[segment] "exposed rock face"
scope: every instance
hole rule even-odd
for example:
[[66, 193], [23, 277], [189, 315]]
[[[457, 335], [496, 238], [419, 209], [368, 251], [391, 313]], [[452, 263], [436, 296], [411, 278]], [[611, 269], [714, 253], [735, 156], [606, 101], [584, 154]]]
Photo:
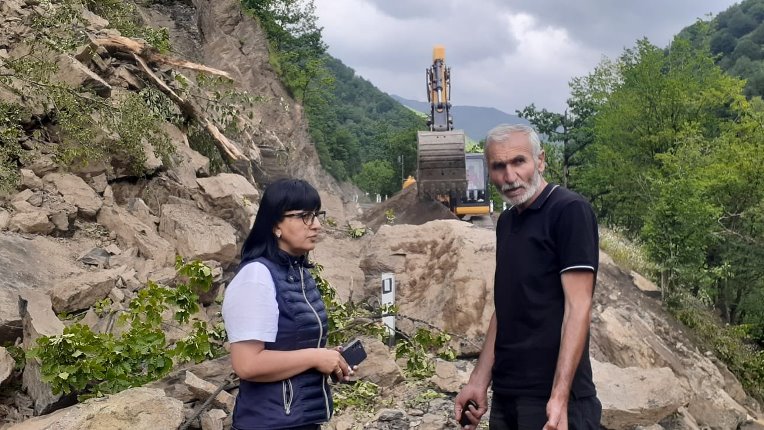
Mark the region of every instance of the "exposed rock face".
[[103, 398], [94, 398], [77, 405], [61, 410], [49, 415], [32, 419], [13, 426], [8, 430], [85, 430], [108, 429], [133, 429], [176, 430], [183, 423], [183, 404], [178, 400], [166, 397], [162, 390], [146, 388], [134, 388]]
[[[602, 362], [607, 362], [625, 368], [633, 367], [642, 368], [646, 372], [659, 368], [668, 367], [679, 378], [686, 382], [692, 394], [688, 400], [688, 413], [701, 425], [715, 426], [722, 421], [724, 428], [734, 428], [745, 421], [745, 409], [740, 403], [754, 403], [742, 393], [739, 384], [722, 365], [714, 362], [694, 346], [691, 339], [683, 333], [681, 326], [663, 310], [659, 303], [647, 295], [635, 285], [632, 276], [618, 268], [609, 257], [602, 253], [592, 320], [591, 347], [593, 357]], [[702, 418], [693, 417], [702, 411]], [[731, 398], [730, 392], [734, 394], [738, 399]], [[630, 388], [623, 392], [631, 392]]]
[[[493, 280], [495, 260], [494, 251], [495, 233], [457, 220], [442, 220], [430, 222], [420, 226], [402, 225], [382, 226], [363, 251], [361, 266], [368, 279], [363, 297], [373, 296], [378, 297], [380, 293], [380, 275], [384, 272], [394, 272], [396, 279], [396, 303], [400, 308], [399, 314], [427, 321], [448, 332], [460, 335], [458, 347], [463, 353], [479, 351], [493, 311]], [[396, 324], [406, 327], [406, 318], [398, 317]]]
[[318, 189], [322, 200], [322, 206], [343, 225], [349, 218], [357, 215], [358, 205], [351, 202], [351, 196], [343, 193], [336, 181], [321, 168], [315, 148], [309, 139], [301, 105], [294, 102], [269, 63], [268, 41], [265, 34], [255, 21], [241, 11], [239, 2], [235, 0], [193, 0], [194, 14], [190, 17], [193, 21], [190, 26], [179, 17], [168, 20], [166, 14], [158, 13], [155, 7], [147, 12], [147, 18], [156, 25], [170, 28], [173, 46], [178, 46], [179, 51], [184, 57], [228, 71], [242, 90], [265, 97], [266, 101], [254, 107], [252, 123], [257, 125], [252, 133], [241, 141], [241, 146], [252, 162], [258, 183], [266, 184], [279, 177], [288, 176], [306, 179]]

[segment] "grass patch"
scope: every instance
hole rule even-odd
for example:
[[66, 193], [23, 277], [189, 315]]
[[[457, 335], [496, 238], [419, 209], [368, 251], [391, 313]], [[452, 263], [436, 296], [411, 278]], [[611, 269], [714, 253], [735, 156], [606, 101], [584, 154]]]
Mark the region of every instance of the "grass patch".
[[618, 266], [626, 270], [632, 270], [654, 281], [656, 280], [658, 272], [657, 267], [648, 257], [643, 245], [639, 242], [633, 241], [627, 238], [621, 229], [600, 226], [599, 230], [600, 242], [600, 248], [610, 256]]

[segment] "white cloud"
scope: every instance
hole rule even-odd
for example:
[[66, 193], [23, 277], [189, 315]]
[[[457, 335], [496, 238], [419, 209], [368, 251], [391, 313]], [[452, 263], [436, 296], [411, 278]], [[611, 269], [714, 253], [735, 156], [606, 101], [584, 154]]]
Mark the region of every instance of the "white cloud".
[[452, 69], [452, 102], [459, 105], [492, 106], [511, 113], [531, 103], [554, 110], [564, 109], [570, 78], [590, 73], [603, 55], [614, 57], [643, 36], [660, 38], [655, 42], [663, 46], [670, 36], [693, 22], [688, 16], [703, 16], [712, 1], [719, 3], [716, 12], [724, 9], [735, 0], [679, 0], [669, 5], [656, 5], [657, 0], [644, 0], [650, 4], [631, 2], [625, 6], [611, 0], [584, 0], [572, 3], [559, 0], [519, 0], [511, 2], [496, 0], [444, 0], [434, 3], [429, 0], [315, 0], [324, 38], [329, 46], [329, 52], [385, 92], [417, 100], [426, 100], [424, 70], [431, 64], [431, 49], [436, 44], [444, 44], [447, 50], [447, 63]]

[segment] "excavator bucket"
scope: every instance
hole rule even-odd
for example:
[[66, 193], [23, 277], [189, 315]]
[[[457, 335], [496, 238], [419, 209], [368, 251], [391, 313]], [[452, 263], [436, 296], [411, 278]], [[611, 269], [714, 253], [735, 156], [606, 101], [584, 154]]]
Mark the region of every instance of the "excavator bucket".
[[464, 195], [467, 190], [465, 151], [465, 133], [461, 130], [451, 130], [447, 131], [421, 131], [417, 133], [418, 153], [418, 162], [417, 187], [420, 200], [425, 198], [438, 199], [440, 195], [450, 197]]

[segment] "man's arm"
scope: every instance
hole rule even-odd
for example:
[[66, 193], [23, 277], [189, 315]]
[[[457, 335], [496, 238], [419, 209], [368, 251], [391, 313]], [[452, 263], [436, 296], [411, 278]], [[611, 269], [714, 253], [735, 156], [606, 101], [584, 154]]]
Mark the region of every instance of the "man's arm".
[[561, 342], [550, 399], [547, 405], [547, 411], [548, 421], [543, 430], [567, 429], [567, 409], [570, 392], [574, 376], [583, 353], [590, 327], [592, 300], [595, 277], [595, 273], [588, 271], [566, 271], [561, 276], [565, 300], [564, 314], [561, 333]]
[[495, 357], [495, 343], [497, 326], [495, 310], [490, 321], [484, 344], [477, 363], [469, 379], [468, 383], [460, 392], [455, 399], [454, 411], [457, 422], [461, 417], [465, 405], [468, 400], [474, 400], [478, 405], [478, 409], [474, 413], [470, 410], [468, 416], [471, 415], [473, 425], [477, 424], [482, 416], [487, 410], [487, 389], [490, 384], [492, 375], [492, 369]]

